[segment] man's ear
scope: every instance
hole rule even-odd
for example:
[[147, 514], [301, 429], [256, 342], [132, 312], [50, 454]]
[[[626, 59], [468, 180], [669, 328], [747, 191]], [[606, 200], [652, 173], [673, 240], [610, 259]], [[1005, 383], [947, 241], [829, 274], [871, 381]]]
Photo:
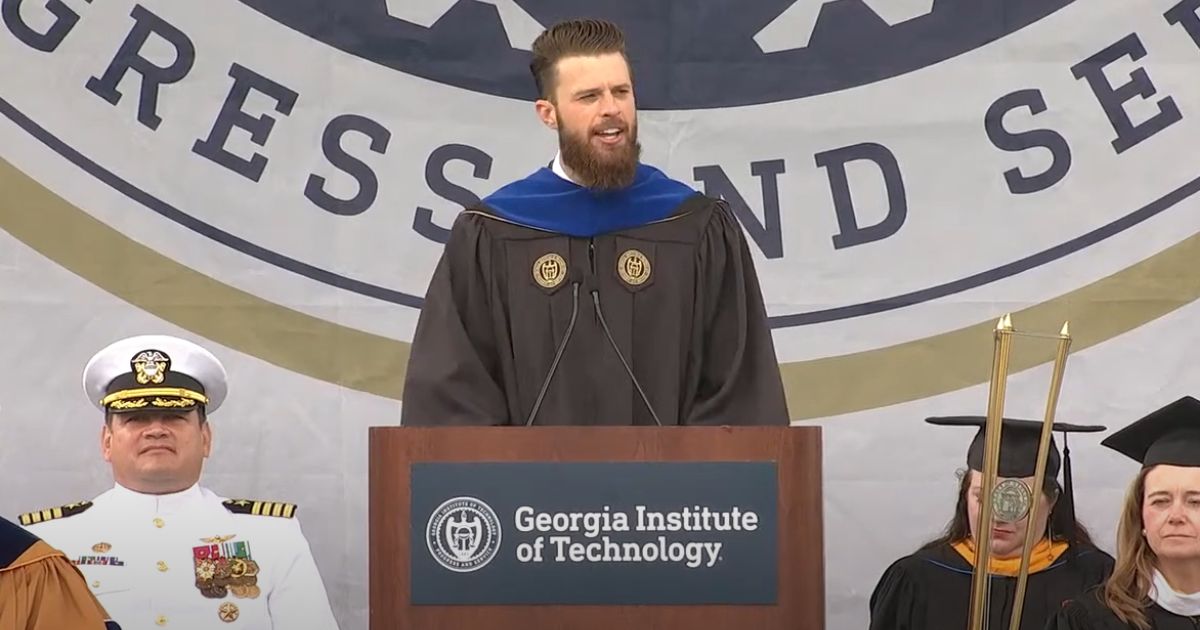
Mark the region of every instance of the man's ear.
[[101, 429], [100, 442], [102, 456], [105, 462], [111, 462], [111, 446], [113, 435], [112, 435], [111, 420], [105, 422]]
[[535, 109], [538, 116], [545, 126], [556, 131], [558, 127], [556, 109], [555, 105], [550, 100], [544, 99], [538, 99], [535, 103]]

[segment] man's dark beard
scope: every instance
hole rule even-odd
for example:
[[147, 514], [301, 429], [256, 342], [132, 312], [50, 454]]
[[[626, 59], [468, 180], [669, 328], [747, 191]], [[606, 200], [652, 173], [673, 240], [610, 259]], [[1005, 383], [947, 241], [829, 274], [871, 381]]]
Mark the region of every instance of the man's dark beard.
[[[636, 125], [632, 125], [626, 129], [627, 141], [623, 146], [612, 151], [605, 150], [595, 150], [590, 146], [591, 130], [586, 131], [587, 136], [581, 139], [574, 134], [569, 133], [559, 124], [559, 142], [563, 163], [578, 180], [580, 185], [593, 190], [608, 191], [625, 188], [631, 185], [635, 179], [641, 148], [637, 138]], [[608, 155], [600, 157], [601, 151]]]

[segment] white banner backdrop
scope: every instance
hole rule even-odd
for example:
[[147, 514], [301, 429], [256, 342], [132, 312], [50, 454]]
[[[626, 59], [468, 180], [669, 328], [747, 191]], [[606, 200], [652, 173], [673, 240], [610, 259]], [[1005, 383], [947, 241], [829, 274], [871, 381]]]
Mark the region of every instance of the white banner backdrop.
[[[984, 411], [991, 325], [1011, 311], [1018, 327], [1053, 332], [1069, 318], [1075, 338], [1059, 418], [1115, 427], [1200, 386], [1191, 351], [1198, 340], [1200, 164], [1193, 148], [1200, 133], [1200, 1], [880, 2], [864, 0], [656, 3], [522, 1], [147, 3], [4, 1], [0, 35], [0, 468], [13, 480], [0, 495], [4, 515], [91, 497], [112, 483], [98, 454], [99, 415], [83, 400], [78, 374], [92, 352], [120, 336], [160, 331], [186, 336], [213, 348], [231, 370], [231, 397], [213, 420], [217, 439], [204, 482], [223, 494], [296, 502], [344, 630], [367, 628], [366, 428], [398, 423], [400, 386], [420, 302], [449, 225], [460, 206], [548, 162], [556, 147], [529, 104], [528, 43], [543, 25], [579, 12], [616, 19], [627, 29], [635, 64], [645, 160], [700, 189], [731, 200], [754, 247], [794, 419], [824, 425], [828, 628], [862, 628], [869, 593], [885, 565], [937, 533], [953, 508], [954, 472], [963, 465], [970, 431], [927, 427], [924, 416]], [[1108, 546], [1121, 493], [1135, 468], [1086, 436], [1072, 441], [1081, 516]], [[1047, 382], [1047, 344], [1019, 339], [1009, 412], [1037, 418]]]

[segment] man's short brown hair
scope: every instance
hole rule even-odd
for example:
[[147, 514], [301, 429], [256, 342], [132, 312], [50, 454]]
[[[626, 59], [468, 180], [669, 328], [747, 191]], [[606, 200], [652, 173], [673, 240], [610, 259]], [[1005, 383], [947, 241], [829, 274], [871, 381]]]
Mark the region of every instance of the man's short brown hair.
[[611, 53], [619, 53], [628, 61], [623, 33], [617, 25], [609, 21], [596, 19], [578, 19], [558, 23], [544, 31], [534, 42], [532, 48], [533, 57], [530, 67], [540, 97], [552, 101], [555, 84], [556, 63], [564, 58], [574, 56], [592, 56]]

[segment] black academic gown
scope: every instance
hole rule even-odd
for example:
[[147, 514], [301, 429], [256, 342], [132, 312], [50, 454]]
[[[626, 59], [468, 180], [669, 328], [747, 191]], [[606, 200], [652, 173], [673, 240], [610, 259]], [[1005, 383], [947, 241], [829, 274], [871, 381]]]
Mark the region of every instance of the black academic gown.
[[[606, 232], [603, 203], [592, 208], [596, 234], [573, 235], [550, 229], [517, 223], [513, 217], [538, 221], [538, 213], [504, 212], [486, 201], [458, 216], [426, 296], [412, 346], [402, 404], [402, 425], [494, 425], [525, 424], [573, 319], [574, 326], [533, 424], [543, 425], [646, 425], [654, 423], [612, 343], [621, 351], [663, 425], [788, 424], [786, 402], [759, 285], [749, 251], [740, 228], [727, 205], [701, 194], [673, 194], [658, 220]], [[543, 168], [539, 183], [543, 188], [568, 187]], [[622, 255], [636, 251], [637, 264], [621, 273]], [[568, 217], [578, 208], [559, 205], [551, 211]], [[539, 265], [553, 255], [566, 264]]]
[[[1102, 601], [1102, 588], [1097, 587], [1065, 604], [1051, 623], [1047, 625], [1046, 630], [1133, 630], [1135, 626], [1123, 623]], [[1145, 611], [1153, 630], [1200, 630], [1200, 617], [1186, 617], [1169, 612], [1155, 604], [1151, 604]]]
[[[972, 566], [947, 543], [912, 554], [896, 561], [885, 571], [870, 599], [870, 630], [953, 630], [966, 628], [969, 620], [972, 573]], [[1064, 602], [1103, 582], [1111, 572], [1114, 560], [1104, 552], [1089, 548], [1072, 555], [1070, 549], [1044, 570], [1029, 574], [1020, 626], [1021, 630], [1042, 630]], [[1016, 577], [992, 576], [990, 580], [990, 614], [987, 627], [997, 629], [1009, 627], [1017, 581]]]

